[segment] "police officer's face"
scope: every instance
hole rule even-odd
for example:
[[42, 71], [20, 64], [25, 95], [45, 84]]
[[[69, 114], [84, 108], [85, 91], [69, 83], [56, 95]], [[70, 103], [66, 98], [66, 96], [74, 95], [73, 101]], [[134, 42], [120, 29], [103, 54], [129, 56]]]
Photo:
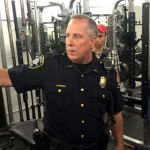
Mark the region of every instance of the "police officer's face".
[[96, 40], [95, 46], [98, 50], [99, 49], [103, 46], [104, 46], [107, 39], [107, 37], [106, 33], [102, 32], [99, 30], [98, 29], [98, 34]]
[[66, 35], [66, 48], [67, 54], [70, 60], [74, 62], [74, 63], [81, 64], [86, 64], [92, 61], [92, 49], [96, 40], [96, 37], [90, 37], [88, 33], [88, 21], [85, 19], [72, 19], [69, 23], [67, 28]]

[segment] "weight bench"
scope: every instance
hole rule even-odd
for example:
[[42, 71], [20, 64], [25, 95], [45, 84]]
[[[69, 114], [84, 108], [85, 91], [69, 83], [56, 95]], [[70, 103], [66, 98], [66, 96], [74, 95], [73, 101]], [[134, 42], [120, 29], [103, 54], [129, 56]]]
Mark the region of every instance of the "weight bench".
[[35, 127], [35, 122], [37, 123], [38, 129], [42, 131], [43, 129], [43, 124], [41, 119], [37, 119], [39, 120], [31, 120], [23, 122], [21, 122], [17, 124], [12, 124], [9, 130], [10, 133], [14, 136], [20, 139], [25, 143], [31, 147], [35, 147], [35, 143], [33, 139], [33, 131]]

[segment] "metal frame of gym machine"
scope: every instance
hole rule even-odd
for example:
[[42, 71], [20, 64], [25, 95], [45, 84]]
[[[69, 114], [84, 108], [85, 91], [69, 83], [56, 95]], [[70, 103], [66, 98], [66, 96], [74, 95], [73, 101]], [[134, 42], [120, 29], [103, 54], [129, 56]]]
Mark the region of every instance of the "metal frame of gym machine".
[[[130, 144], [134, 145], [134, 148], [137, 149], [147, 150], [150, 149], [150, 126], [147, 122], [148, 112], [148, 104], [150, 100], [149, 98], [150, 94], [150, 88], [149, 84], [150, 76], [150, 33], [150, 3], [143, 3], [142, 10], [142, 22], [143, 26], [142, 27], [142, 82], [141, 93], [142, 91], [141, 100], [141, 116], [143, 119], [143, 141], [140, 141], [136, 139], [134, 139], [125, 135], [124, 136], [124, 140], [128, 142]], [[117, 5], [124, 0], [120, 0], [116, 1], [113, 13], [113, 49], [117, 49], [117, 41], [116, 37], [117, 25]], [[129, 0], [129, 32], [131, 32], [135, 33], [135, 19], [134, 4], [134, 0]], [[134, 84], [136, 79], [134, 74], [131, 74], [132, 73], [134, 73], [135, 68], [133, 60], [134, 62], [135, 58], [135, 53], [134, 46], [129, 48], [130, 53], [131, 51], [130, 58], [133, 58], [132, 61], [133, 66], [129, 66], [130, 68], [130, 76], [129, 84], [133, 86], [133, 89], [135, 85]]]
[[[150, 102], [150, 88], [149, 84], [150, 80], [150, 38], [150, 3], [143, 3], [142, 8], [142, 80], [141, 78], [142, 82], [141, 93], [142, 91], [141, 100], [141, 116], [143, 119], [143, 141], [140, 141], [138, 140], [124, 135], [124, 140], [128, 142], [130, 144], [134, 145], [133, 148], [136, 149], [149, 150], [150, 148], [150, 123], [149, 125], [147, 120], [148, 116], [148, 105]], [[135, 32], [135, 19], [134, 4], [133, 6], [134, 0], [129, 0], [129, 32]], [[116, 38], [116, 34], [117, 28], [116, 30], [117, 22], [117, 17], [116, 13], [117, 5], [123, 0], [118, 0], [115, 5], [113, 13], [113, 49], [116, 48], [116, 42], [117, 42]], [[130, 75], [130, 79], [129, 81], [132, 86], [133, 84], [133, 89], [134, 87], [134, 83], [136, 79], [134, 75], [135, 74], [131, 74]], [[135, 52], [134, 47], [129, 47], [131, 54], [132, 59], [133, 61], [135, 60], [134, 57]], [[134, 73], [134, 69], [132, 66], [130, 72], [131, 73], [131, 71]]]
[[150, 44], [150, 2], [148, 3], [143, 3], [142, 10], [142, 110], [141, 114], [143, 118], [144, 136], [144, 141], [143, 145], [145, 149], [150, 149], [150, 124], [147, 123], [147, 120], [146, 120], [149, 114], [148, 113], [148, 104], [150, 101], [150, 88], [149, 84], [150, 78]]

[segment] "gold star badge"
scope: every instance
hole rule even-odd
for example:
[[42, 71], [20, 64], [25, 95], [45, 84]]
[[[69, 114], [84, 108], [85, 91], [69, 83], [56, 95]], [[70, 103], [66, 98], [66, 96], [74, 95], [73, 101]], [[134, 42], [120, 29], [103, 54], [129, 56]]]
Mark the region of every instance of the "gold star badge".
[[104, 76], [100, 78], [100, 80], [99, 84], [101, 88], [105, 88], [106, 86], [106, 78]]

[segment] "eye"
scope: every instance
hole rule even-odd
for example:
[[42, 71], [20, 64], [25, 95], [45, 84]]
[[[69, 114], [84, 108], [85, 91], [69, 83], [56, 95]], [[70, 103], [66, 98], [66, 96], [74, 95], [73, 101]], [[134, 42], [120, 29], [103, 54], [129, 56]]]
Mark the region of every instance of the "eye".
[[77, 34], [73, 37], [78, 38], [79, 38], [79, 34], [78, 36]]
[[66, 34], [66, 37], [69, 37], [69, 34]]
[[77, 34], [76, 35], [75, 33], [74, 38], [79, 39], [77, 38], [81, 38], [81, 35]]
[[103, 35], [99, 35], [96, 37], [101, 38], [103, 37]]

